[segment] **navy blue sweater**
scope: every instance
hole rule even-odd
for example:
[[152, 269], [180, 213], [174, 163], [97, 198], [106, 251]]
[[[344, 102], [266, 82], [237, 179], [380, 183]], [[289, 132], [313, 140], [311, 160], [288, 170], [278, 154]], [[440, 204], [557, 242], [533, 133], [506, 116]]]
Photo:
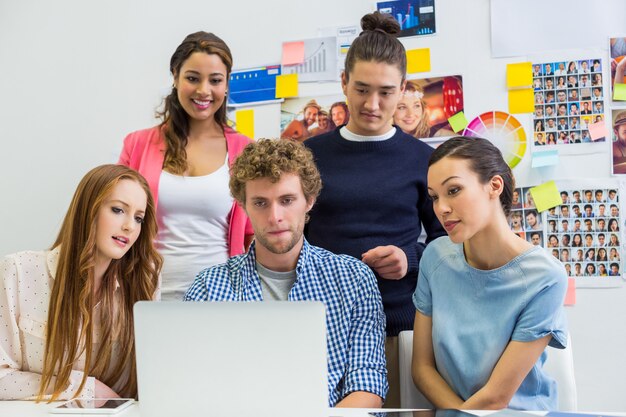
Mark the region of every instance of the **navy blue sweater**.
[[306, 140], [304, 144], [312, 150], [322, 178], [322, 191], [310, 214], [311, 218], [306, 229], [306, 236], [310, 243], [338, 254], [347, 254], [360, 259], [365, 252], [378, 246], [395, 245], [406, 253], [408, 261], [408, 274], [400, 280], [388, 280], [377, 277], [387, 320], [387, 336], [396, 336], [401, 330], [412, 330], [415, 314], [412, 297], [417, 281], [419, 260], [425, 246], [417, 242], [423, 224], [427, 233], [427, 242], [446, 234], [432, 210], [432, 203], [427, 194], [427, 173], [428, 159], [433, 151], [431, 147], [397, 129], [396, 134], [388, 140], [373, 142], [355, 142], [344, 139], [337, 130]]

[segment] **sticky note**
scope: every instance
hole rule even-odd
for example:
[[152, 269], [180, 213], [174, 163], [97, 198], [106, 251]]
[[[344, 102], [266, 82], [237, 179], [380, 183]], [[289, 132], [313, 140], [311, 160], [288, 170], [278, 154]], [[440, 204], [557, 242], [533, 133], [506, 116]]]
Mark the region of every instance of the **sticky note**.
[[530, 189], [530, 192], [532, 196], [538, 211], [541, 212], [561, 204], [562, 200], [558, 189], [554, 181], [549, 181], [545, 183]]
[[543, 151], [537, 151], [533, 152], [532, 157], [531, 167], [536, 168], [548, 166], [557, 165], [559, 161], [558, 151], [555, 149], [551, 150]]
[[431, 70], [430, 55], [430, 48], [421, 48], [419, 49], [414, 49], [406, 51], [407, 61], [407, 73], [428, 72]]
[[236, 125], [237, 130], [242, 134], [250, 138], [254, 138], [254, 109], [249, 109], [247, 110], [240, 110], [236, 111], [235, 117]]
[[291, 74], [281, 75], [276, 76], [276, 98], [296, 97], [298, 94], [298, 73]]
[[523, 63], [507, 64], [507, 70], [506, 74], [507, 86], [508, 89], [517, 88], [527, 88], [532, 86], [533, 79], [532, 74], [532, 62], [521, 62]]
[[508, 101], [509, 113], [530, 113], [534, 112], [534, 94], [532, 88], [524, 88], [526, 89], [510, 90], [508, 94]]
[[300, 64], [304, 62], [304, 41], [298, 41], [296, 42], [287, 42], [283, 43], [282, 60], [282, 65], [291, 65]]
[[626, 84], [619, 83], [615, 83], [614, 86], [613, 99], [616, 100], [622, 101], [626, 101]]
[[564, 302], [564, 305], [575, 305], [576, 303], [576, 289], [575, 278], [569, 277], [568, 280], [568, 285]]
[[590, 134], [591, 139], [594, 141], [604, 138], [608, 136], [608, 133], [605, 125], [605, 121], [600, 121], [589, 125], [588, 129]]
[[468, 121], [463, 111], [460, 112], [452, 116], [448, 119], [448, 121], [454, 132], [458, 132], [466, 128], [468, 124]]

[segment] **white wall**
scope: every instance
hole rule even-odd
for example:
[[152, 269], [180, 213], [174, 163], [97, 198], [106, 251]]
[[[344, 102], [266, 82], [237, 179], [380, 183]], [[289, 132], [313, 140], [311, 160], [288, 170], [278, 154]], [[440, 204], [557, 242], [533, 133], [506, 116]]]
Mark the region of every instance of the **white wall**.
[[[224, 39], [232, 49], [236, 67], [243, 68], [280, 62], [281, 41], [315, 37], [319, 27], [355, 25], [363, 14], [373, 9], [373, 3], [360, 0], [321, 0], [310, 2], [272, 0], [228, 2], [181, 0], [174, 2], [140, 0], [96, 2], [73, 0], [0, 1], [0, 249], [0, 255], [19, 250], [45, 248], [52, 242], [76, 185], [84, 173], [95, 165], [116, 161], [125, 133], [155, 124], [153, 113], [171, 84], [168, 72], [169, 56], [187, 33], [198, 30], [213, 31]], [[465, 112], [470, 118], [489, 110], [507, 110], [507, 98], [504, 86], [506, 64], [540, 56], [492, 59], [490, 53], [490, 12], [488, 0], [437, 0], [437, 36], [404, 40], [408, 48], [431, 47], [432, 75], [462, 74], [464, 78]], [[622, 394], [626, 379], [626, 331], [621, 319], [626, 317], [625, 288], [606, 290], [579, 290], [576, 307], [567, 308], [574, 345], [580, 409], [626, 411], [626, 397]], [[520, 184], [529, 185], [550, 179], [609, 177], [608, 157], [605, 153], [563, 156], [559, 166], [542, 172], [531, 171], [528, 157], [514, 170]], [[264, 136], [278, 135], [278, 105], [257, 108], [257, 134]], [[336, 83], [300, 85], [301, 96], [340, 92]], [[606, 57], [606, 45], [595, 45], [596, 49], [584, 51], [562, 50], [547, 55], [549, 60], [583, 53]], [[582, 21], [584, 14], [580, 10], [564, 9], [560, 21]], [[525, 115], [519, 117], [530, 133], [530, 118]]]

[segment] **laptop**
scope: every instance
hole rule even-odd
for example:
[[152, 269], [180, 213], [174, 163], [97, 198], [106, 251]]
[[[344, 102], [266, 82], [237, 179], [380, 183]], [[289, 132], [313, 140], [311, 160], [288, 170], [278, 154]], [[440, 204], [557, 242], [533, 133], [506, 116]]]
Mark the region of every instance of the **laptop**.
[[321, 302], [145, 302], [137, 302], [134, 307], [139, 407], [142, 416], [158, 417], [187, 416], [221, 416], [321, 417], [328, 414], [326, 335], [325, 308]]

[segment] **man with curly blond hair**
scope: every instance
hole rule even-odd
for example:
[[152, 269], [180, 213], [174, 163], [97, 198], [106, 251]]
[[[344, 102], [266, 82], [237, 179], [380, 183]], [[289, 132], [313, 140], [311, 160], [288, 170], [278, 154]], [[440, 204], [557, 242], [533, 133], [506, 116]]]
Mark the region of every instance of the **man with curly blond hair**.
[[190, 301], [322, 301], [326, 308], [329, 406], [372, 408], [381, 407], [388, 388], [384, 349], [385, 333], [385, 319], [380, 293], [373, 273], [363, 262], [346, 255], [336, 255], [324, 249], [310, 245], [303, 236], [304, 225], [322, 186], [319, 172], [314, 164], [311, 152], [301, 144], [287, 140], [262, 139], [247, 146], [231, 167], [230, 191], [233, 196], [246, 212], [253, 226], [256, 237], [247, 254], [236, 256], [224, 264], [208, 268], [199, 273], [184, 299]]

